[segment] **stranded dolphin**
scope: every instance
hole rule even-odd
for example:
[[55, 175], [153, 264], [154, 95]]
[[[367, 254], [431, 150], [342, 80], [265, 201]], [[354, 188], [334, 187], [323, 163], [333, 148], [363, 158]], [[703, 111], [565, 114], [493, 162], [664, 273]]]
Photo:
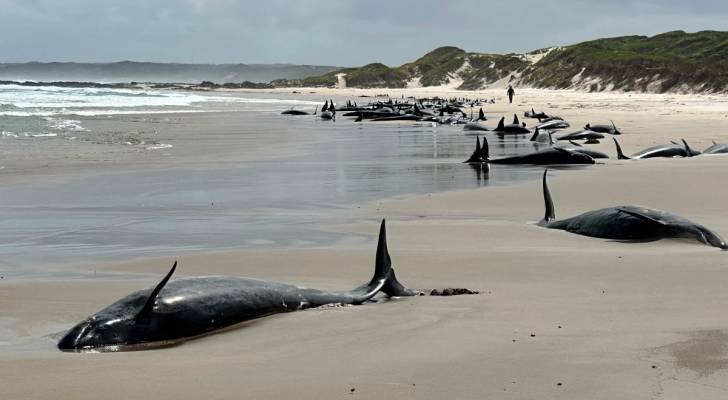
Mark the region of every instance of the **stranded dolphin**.
[[553, 229], [558, 229], [581, 235], [616, 240], [655, 240], [664, 238], [687, 237], [696, 239], [704, 244], [728, 250], [728, 245], [720, 236], [703, 226], [676, 215], [663, 211], [637, 206], [621, 206], [605, 208], [587, 212], [564, 220], [556, 220], [554, 207], [547, 182], [547, 169], [543, 176], [543, 192], [545, 204], [545, 215], [538, 225]]
[[728, 144], [720, 144], [713, 141], [713, 144], [704, 151], [703, 154], [723, 154], [728, 153]]
[[622, 160], [635, 159], [642, 159], [662, 157], [672, 158], [673, 157], [692, 157], [701, 153], [691, 149], [690, 147], [684, 139], [682, 139], [683, 146], [676, 143], [672, 143], [664, 145], [658, 145], [643, 150], [631, 156], [624, 155], [620, 145], [614, 137], [613, 139], [615, 143], [618, 155], [618, 159]]
[[[531, 131], [521, 125], [517, 122], [508, 125], [504, 124], [505, 118], [506, 117], [502, 117], [499, 121], [497, 127], [493, 131], [499, 134], [527, 134]], [[514, 115], [514, 121], [517, 121], [517, 116]]]
[[170, 280], [177, 262], [157, 286], [132, 293], [91, 316], [68, 331], [58, 344], [60, 350], [78, 350], [101, 349], [116, 351], [134, 349], [134, 345], [167, 344], [205, 334], [246, 321], [278, 313], [317, 307], [328, 304], [362, 304], [381, 291], [391, 296], [411, 296], [417, 293], [401, 285], [396, 279], [387, 248], [385, 224], [384, 219], [381, 224], [374, 275], [370, 282], [349, 291], [335, 292], [301, 288], [292, 285], [247, 278], [227, 276], [193, 277]]
[[489, 154], [489, 145], [487, 140], [484, 136], [482, 149], [480, 145], [479, 138], [476, 139], [476, 149], [470, 157], [465, 163], [515, 164], [553, 165], [578, 164], [595, 164], [595, 160], [588, 155], [576, 150], [559, 147], [552, 147], [523, 155], [490, 159]]

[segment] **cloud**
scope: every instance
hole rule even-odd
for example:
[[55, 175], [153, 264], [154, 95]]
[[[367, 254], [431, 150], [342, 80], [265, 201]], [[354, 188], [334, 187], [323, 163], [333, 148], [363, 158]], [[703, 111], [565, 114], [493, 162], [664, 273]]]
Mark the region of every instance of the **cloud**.
[[87, 61], [139, 60], [193, 62], [282, 62], [341, 65], [359, 65], [373, 60], [396, 65], [409, 61], [440, 45], [454, 45], [473, 51], [495, 52], [526, 51], [551, 45], [568, 44], [600, 37], [633, 34], [651, 34], [680, 29], [690, 31], [724, 28], [728, 12], [728, 3], [723, 0], [696, 0], [689, 2], [670, 0], [614, 1], [590, 0], [522, 0], [517, 3], [465, 0], [444, 2], [439, 0], [397, 1], [371, 0], [268, 0], [264, 1], [222, 0], [121, 0], [114, 1], [79, 0], [0, 0], [0, 54], [5, 62], [34, 60]]

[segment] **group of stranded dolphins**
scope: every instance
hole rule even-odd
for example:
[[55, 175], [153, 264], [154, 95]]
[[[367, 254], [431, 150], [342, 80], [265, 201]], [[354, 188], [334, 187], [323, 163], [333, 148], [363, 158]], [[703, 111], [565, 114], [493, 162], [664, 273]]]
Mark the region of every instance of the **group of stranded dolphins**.
[[[224, 329], [240, 323], [274, 314], [294, 311], [334, 304], [358, 305], [371, 300], [379, 293], [394, 297], [418, 295], [422, 292], [406, 288], [396, 278], [387, 246], [385, 220], [381, 221], [376, 253], [374, 274], [369, 282], [347, 291], [334, 292], [304, 288], [288, 284], [231, 276], [188, 277], [171, 280], [177, 262], [156, 286], [134, 292], [94, 314], [67, 331], [58, 343], [58, 348], [65, 351], [115, 351], [136, 350], [169, 345]], [[538, 225], [546, 228], [563, 230], [580, 235], [620, 241], [640, 241], [667, 238], [692, 238], [707, 245], [728, 250], [725, 240], [708, 228], [671, 213], [635, 205], [616, 206], [591, 211], [569, 218], [557, 220], [545, 169], [542, 181], [545, 213]], [[615, 125], [586, 125], [584, 130], [561, 136], [557, 140], [569, 141], [569, 145], [555, 145], [551, 129], [563, 129], [570, 125], [562, 119], [531, 110], [524, 115], [540, 121], [529, 140], [543, 141], [544, 136], [551, 147], [524, 155], [490, 159], [488, 139], [476, 137], [476, 149], [466, 163], [487, 164], [531, 164], [540, 165], [593, 164], [597, 158], [609, 158], [606, 154], [586, 148], [573, 142], [580, 139], [592, 144], [608, 134], [621, 135]], [[410, 110], [420, 120], [425, 119], [423, 109], [436, 108], [440, 111], [430, 120], [443, 122], [443, 110], [460, 110], [449, 102], [430, 102], [426, 105], [395, 103], [390, 102], [361, 108], [349, 102], [346, 107], [360, 121], [365, 117], [373, 119], [392, 117], [384, 120], [407, 120], [394, 118], [394, 110]], [[615, 138], [619, 159], [642, 159], [656, 157], [690, 157], [700, 154], [690, 148], [685, 141], [647, 148], [631, 156], [625, 156]], [[532, 134], [515, 116], [513, 124], [504, 124], [503, 117], [492, 131], [499, 135]], [[486, 120], [481, 110], [477, 120], [465, 121], [464, 131], [488, 130], [477, 121]], [[728, 153], [728, 144], [714, 144], [702, 154]], [[335, 119], [334, 101], [324, 107], [325, 119]], [[303, 111], [287, 110], [286, 115], [309, 115]], [[410, 114], [397, 112], [402, 117]], [[385, 107], [393, 111], [380, 111]]]

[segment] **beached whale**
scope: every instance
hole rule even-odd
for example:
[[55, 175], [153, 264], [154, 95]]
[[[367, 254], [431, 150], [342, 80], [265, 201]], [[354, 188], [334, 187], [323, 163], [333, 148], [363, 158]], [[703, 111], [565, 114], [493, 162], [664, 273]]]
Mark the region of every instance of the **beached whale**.
[[665, 157], [669, 158], [676, 157], [691, 157], [701, 153], [691, 149], [686, 141], [681, 138], [683, 145], [675, 143], [653, 146], [643, 150], [631, 156], [626, 156], [623, 152], [620, 145], [615, 137], [613, 139], [615, 143], [618, 155], [618, 159], [622, 160], [637, 159], [644, 159], [660, 157]]
[[720, 144], [713, 141], [713, 144], [704, 151], [703, 154], [724, 154], [728, 153], [728, 144]]
[[476, 138], [476, 149], [470, 157], [465, 163], [513, 164], [553, 165], [578, 164], [594, 164], [595, 160], [591, 157], [583, 153], [560, 147], [552, 147], [548, 148], [524, 155], [507, 157], [492, 159], [489, 158], [489, 145], [487, 140], [484, 136], [482, 148], [480, 144], [479, 138]]
[[550, 116], [543, 112], [536, 112], [533, 108], [529, 111], [524, 112], [524, 116], [529, 118], [533, 118], [541, 120], [543, 119], [550, 118], [548, 117]]
[[728, 250], [728, 245], [720, 236], [703, 226], [676, 215], [664, 211], [638, 206], [621, 206], [605, 208], [587, 212], [574, 217], [562, 220], [556, 220], [554, 206], [548, 186], [547, 179], [547, 169], [543, 176], [543, 191], [545, 206], [545, 215], [538, 225], [553, 229], [558, 229], [586, 236], [608, 239], [631, 241], [640, 240], [656, 240], [664, 238], [694, 238], [704, 244]]
[[595, 150], [584, 147], [577, 143], [569, 141], [568, 144], [561, 144], [561, 143], [556, 146], [557, 147], [580, 153], [585, 154], [595, 159], [609, 159], [609, 156], [605, 153]]
[[377, 121], [419, 121], [423, 118], [421, 117], [416, 115], [410, 114], [400, 114], [402, 115], [397, 115], [382, 117], [373, 118], [372, 121], [376, 122]]
[[613, 121], [610, 120], [611, 125], [603, 124], [592, 125], [588, 123], [583, 129], [601, 133], [605, 133], [613, 135], [621, 135], [621, 133], [616, 127]]
[[570, 124], [562, 119], [554, 117], [553, 119], [547, 119], [538, 124], [536, 128], [543, 129], [562, 129], [569, 128]]
[[283, 115], [292, 115], [296, 116], [303, 115], [310, 115], [310, 113], [305, 111], [293, 109], [289, 109], [282, 112], [280, 113]]
[[570, 133], [558, 137], [557, 140], [560, 141], [586, 140], [586, 144], [594, 144], [599, 143], [599, 139], [604, 139], [604, 134], [588, 130], [579, 131]]
[[247, 278], [227, 276], [193, 277], [169, 280], [176, 268], [177, 262], [157, 286], [132, 293], [86, 319], [68, 331], [58, 343], [60, 350], [90, 350], [94, 349], [114, 351], [138, 349], [148, 346], [171, 344], [186, 339], [209, 333], [246, 321], [274, 314], [295, 311], [330, 304], [362, 304], [380, 292], [393, 296], [410, 296], [418, 293], [404, 287], [397, 281], [387, 248], [385, 223], [383, 219], [380, 229], [374, 275], [370, 282], [349, 291], [333, 292], [302, 288], [292, 285]]
[[506, 125], [504, 123], [505, 116], [501, 118], [497, 126], [493, 131], [499, 134], [526, 134], [530, 133], [530, 130], [520, 124], [518, 120], [517, 116], [514, 115], [514, 123]]
[[467, 122], [463, 127], [463, 131], [488, 131], [489, 129], [485, 126], [475, 121], [470, 121], [472, 122]]

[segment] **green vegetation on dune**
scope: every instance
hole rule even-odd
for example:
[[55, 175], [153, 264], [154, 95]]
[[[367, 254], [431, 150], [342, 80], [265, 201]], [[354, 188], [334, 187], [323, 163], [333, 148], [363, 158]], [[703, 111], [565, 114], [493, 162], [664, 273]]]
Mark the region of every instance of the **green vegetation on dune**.
[[453, 73], [462, 67], [466, 59], [466, 52], [456, 47], [447, 46], [438, 48], [425, 55], [414, 62], [402, 65], [398, 69], [413, 77], [420, 77], [420, 83], [424, 86], [438, 86], [449, 82], [449, 74]]
[[468, 58], [471, 66], [471, 69], [463, 74], [463, 84], [457, 89], [466, 90], [475, 90], [480, 89], [486, 85], [506, 77], [512, 73], [517, 72], [531, 65], [520, 56], [514, 54], [506, 55], [470, 53]]
[[464, 68], [460, 77], [466, 82], [460, 88], [478, 89], [482, 87], [484, 83], [489, 83], [502, 78], [518, 69], [522, 69], [530, 65], [518, 55], [507, 55], [468, 53], [456, 47], [447, 46], [438, 48], [416, 60], [398, 67], [392, 68], [380, 63], [374, 63], [358, 68], [347, 68], [333, 71], [321, 76], [305, 78], [297, 83], [306, 86], [322, 86], [331, 87], [335, 85], [337, 81], [336, 75], [341, 73], [345, 74], [347, 86], [365, 88], [404, 88], [410, 80], [418, 78], [422, 86], [437, 86], [449, 83], [450, 77], [455, 75], [468, 60], [470, 67]]
[[[692, 33], [673, 31], [651, 37], [641, 36], [627, 36], [594, 40], [559, 48], [536, 50], [526, 55], [470, 53], [453, 46], [440, 47], [412, 62], [392, 68], [380, 63], [374, 63], [358, 68], [345, 68], [319, 76], [292, 81], [276, 81], [273, 85], [335, 86], [338, 74], [343, 72], [348, 86], [366, 88], [404, 88], [410, 80], [418, 78], [422, 86], [437, 86], [451, 82], [451, 78], [463, 79], [459, 89], [476, 90], [486, 87], [496, 81], [509, 77], [517, 84], [546, 88], [580, 88], [595, 91], [618, 89], [628, 91], [675, 91], [728, 92], [728, 32], [707, 31]], [[539, 55], [546, 54], [536, 62], [528, 61]]]
[[694, 33], [675, 31], [650, 37], [640, 36], [629, 36], [594, 40], [554, 50], [537, 63], [524, 70], [522, 82], [539, 87], [554, 88], [566, 88], [578, 83], [574, 76], [600, 81], [590, 86], [590, 90], [603, 90], [609, 86], [630, 91], [645, 91], [649, 89], [662, 92], [687, 88], [700, 91], [725, 91], [728, 87], [728, 32], [707, 31]]

